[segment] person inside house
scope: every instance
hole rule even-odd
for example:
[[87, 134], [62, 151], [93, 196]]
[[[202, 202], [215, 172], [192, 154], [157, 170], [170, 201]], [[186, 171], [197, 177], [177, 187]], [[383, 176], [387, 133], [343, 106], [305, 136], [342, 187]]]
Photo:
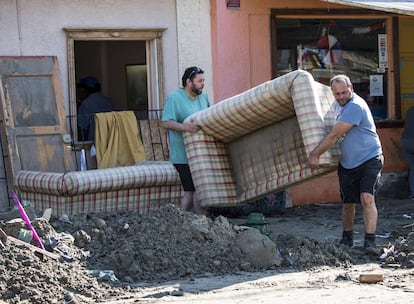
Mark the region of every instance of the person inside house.
[[406, 113], [406, 117], [405, 119], [403, 132], [401, 136], [401, 146], [404, 157], [408, 165], [408, 175], [409, 191], [410, 191], [409, 195], [409, 199], [414, 200], [414, 106], [411, 106]]
[[93, 141], [95, 136], [95, 129], [94, 114], [97, 113], [113, 111], [113, 103], [110, 98], [101, 94], [101, 85], [97, 79], [91, 75], [80, 80], [77, 85], [78, 109], [78, 123], [79, 139], [82, 141]]
[[180, 88], [167, 97], [162, 116], [162, 125], [167, 131], [169, 143], [170, 156], [170, 160], [178, 171], [182, 185], [184, 190], [184, 194], [180, 203], [179, 207], [184, 210], [189, 211], [191, 210], [198, 214], [206, 214], [206, 210], [200, 206], [198, 202], [192, 177], [184, 145], [183, 136], [183, 132], [190, 132], [194, 133], [199, 131], [200, 127], [195, 124], [190, 122], [184, 123], [184, 120], [193, 113], [200, 111], [210, 106], [210, 102], [207, 94], [203, 91], [205, 82], [204, 71], [198, 67], [193, 66], [186, 69], [182, 77], [182, 88]]
[[340, 112], [333, 128], [311, 153], [308, 159], [308, 163], [311, 168], [316, 168], [319, 164], [320, 155], [338, 142], [341, 153], [338, 168], [339, 183], [342, 201], [342, 214], [343, 234], [340, 243], [350, 247], [353, 247], [353, 229], [356, 204], [362, 204], [365, 233], [364, 249], [368, 254], [379, 255], [382, 251], [376, 246], [375, 239], [378, 214], [374, 195], [383, 167], [382, 147], [370, 109], [365, 100], [353, 92], [353, 86], [349, 77], [345, 75], [336, 75], [329, 81], [333, 95], [340, 107]]

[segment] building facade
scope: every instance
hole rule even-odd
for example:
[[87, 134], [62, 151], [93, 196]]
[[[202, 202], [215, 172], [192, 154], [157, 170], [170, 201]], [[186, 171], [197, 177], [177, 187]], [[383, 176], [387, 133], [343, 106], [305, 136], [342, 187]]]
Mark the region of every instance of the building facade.
[[[62, 160], [58, 154], [67, 154], [66, 147], [78, 143], [77, 133], [72, 118], [76, 116], [77, 105], [76, 84], [83, 76], [94, 76], [100, 81], [103, 93], [114, 100], [116, 110], [154, 110], [162, 108], [165, 96], [180, 86], [180, 78], [186, 67], [194, 65], [200, 66], [206, 71], [207, 93], [213, 97], [211, 56], [210, 35], [210, 5], [208, 1], [183, 1], [167, 0], [151, 1], [139, 0], [127, 1], [107, 0], [61, 1], [0, 0], [0, 47], [2, 90], [0, 109], [1, 132], [0, 197], [0, 210], [14, 206], [9, 194], [12, 189], [13, 171], [21, 169], [54, 170]], [[71, 160], [70, 152], [65, 162], [64, 170], [76, 169], [77, 156]], [[9, 118], [26, 117], [32, 112], [40, 114], [41, 120], [14, 120]], [[39, 66], [53, 65], [50, 70], [39, 72]], [[138, 87], [131, 88], [127, 85], [132, 79], [139, 83]], [[48, 115], [52, 115], [52, 122], [43, 119]], [[31, 98], [20, 98], [22, 92]], [[39, 100], [48, 100], [47, 105]], [[39, 88], [29, 91], [28, 87]], [[26, 110], [29, 102], [30, 111]], [[43, 60], [50, 57], [54, 60]]]
[[[400, 139], [405, 113], [410, 106], [414, 105], [414, 80], [410, 72], [414, 67], [414, 41], [410, 38], [414, 29], [414, 4], [406, 1], [332, 1], [304, 0], [274, 1], [270, 0], [258, 1], [229, 1], [211, 0], [212, 18], [212, 36], [215, 96], [217, 100], [222, 100], [268, 80], [295, 69], [304, 69], [313, 74], [314, 78], [326, 84], [330, 77], [339, 73], [346, 73], [351, 77], [356, 92], [364, 97], [370, 104], [383, 146], [385, 159], [384, 176], [390, 173], [405, 173], [407, 168], [400, 149]], [[339, 189], [336, 173], [294, 186], [288, 191], [293, 205], [309, 204], [325, 201], [339, 201]]]
[[[24, 153], [35, 156], [63, 154], [68, 141], [78, 143], [77, 133], [73, 126], [77, 108], [76, 84], [81, 77], [93, 75], [101, 81], [103, 93], [115, 99], [117, 110], [147, 111], [161, 109], [166, 95], [180, 86], [180, 77], [186, 67], [196, 65], [205, 70], [207, 92], [214, 104], [294, 69], [305, 69], [311, 72], [318, 81], [325, 82], [334, 74], [345, 72], [351, 76], [357, 92], [370, 102], [384, 148], [385, 164], [384, 173], [403, 173], [407, 169], [401, 153], [399, 142], [406, 110], [414, 104], [414, 81], [410, 72], [414, 67], [414, 40], [410, 38], [414, 27], [414, 4], [400, 7], [401, 1], [377, 2], [329, 0], [212, 0], [208, 1], [184, 0], [135, 1], [104, 0], [62, 1], [38, 0], [0, 0], [0, 64], [2, 84], [0, 110], [1, 115], [0, 210], [14, 205], [8, 193], [12, 190], [12, 171], [20, 168], [25, 160]], [[48, 99], [47, 91], [54, 96], [59, 123], [48, 127], [56, 139], [43, 145], [29, 142], [33, 148], [10, 152], [9, 134], [21, 134], [27, 136], [12, 141], [11, 146], [15, 147], [47, 129], [43, 125], [15, 126], [9, 124], [9, 116], [24, 111], [7, 93], [11, 86], [6, 79], [13, 62], [22, 63], [22, 75], [29, 78], [37, 76], [30, 71], [33, 57], [53, 57], [57, 67], [46, 73], [53, 73], [52, 89], [32, 93]], [[293, 186], [289, 191], [293, 206], [324, 201], [338, 201], [339, 197], [336, 173]], [[54, 162], [47, 158], [35, 163], [30, 157], [23, 167], [44, 170]], [[69, 164], [66, 169], [77, 169], [76, 159], [74, 164]], [[140, 83], [139, 87], [130, 87], [131, 81]], [[53, 142], [60, 146], [61, 150], [53, 150]], [[45, 114], [51, 108], [43, 107]]]

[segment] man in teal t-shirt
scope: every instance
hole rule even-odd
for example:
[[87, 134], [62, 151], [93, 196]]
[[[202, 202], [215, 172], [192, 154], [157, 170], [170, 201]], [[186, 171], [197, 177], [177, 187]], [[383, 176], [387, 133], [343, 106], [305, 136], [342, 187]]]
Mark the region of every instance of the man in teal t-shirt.
[[203, 91], [205, 80], [204, 75], [204, 71], [197, 67], [188, 67], [185, 71], [182, 77], [182, 87], [171, 94], [167, 97], [162, 116], [162, 126], [167, 129], [169, 146], [170, 160], [178, 171], [182, 185], [184, 190], [184, 194], [180, 203], [180, 208], [187, 211], [192, 210], [196, 213], [201, 214], [205, 214], [205, 210], [199, 205], [195, 192], [195, 188], [189, 167], [183, 140], [183, 132], [198, 132], [200, 127], [192, 123], [184, 123], [184, 120], [193, 113], [200, 111], [210, 106], [209, 98]]

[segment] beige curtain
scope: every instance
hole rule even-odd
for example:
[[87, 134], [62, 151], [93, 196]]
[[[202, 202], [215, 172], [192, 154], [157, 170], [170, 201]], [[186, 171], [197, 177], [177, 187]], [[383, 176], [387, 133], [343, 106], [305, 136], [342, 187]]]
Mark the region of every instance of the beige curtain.
[[144, 147], [139, 136], [136, 115], [131, 111], [113, 111], [115, 112], [97, 113], [95, 115], [95, 123], [96, 127], [95, 132], [95, 140], [97, 163], [97, 169], [133, 165], [145, 159], [145, 154]]

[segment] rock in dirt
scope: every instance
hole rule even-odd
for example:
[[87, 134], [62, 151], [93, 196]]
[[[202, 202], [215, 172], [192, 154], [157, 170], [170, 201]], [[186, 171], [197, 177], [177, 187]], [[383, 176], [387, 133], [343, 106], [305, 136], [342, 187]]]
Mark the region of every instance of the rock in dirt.
[[250, 264], [255, 268], [268, 268], [274, 266], [281, 266], [281, 259], [277, 252], [276, 244], [272, 241], [266, 236], [260, 233], [260, 231], [256, 229], [247, 229], [238, 233], [235, 245], [240, 248], [242, 252], [246, 257]]

